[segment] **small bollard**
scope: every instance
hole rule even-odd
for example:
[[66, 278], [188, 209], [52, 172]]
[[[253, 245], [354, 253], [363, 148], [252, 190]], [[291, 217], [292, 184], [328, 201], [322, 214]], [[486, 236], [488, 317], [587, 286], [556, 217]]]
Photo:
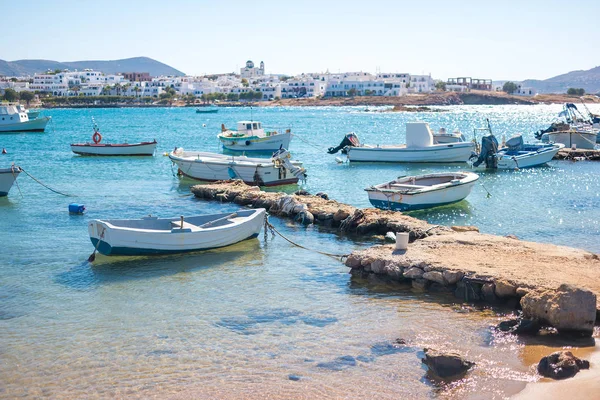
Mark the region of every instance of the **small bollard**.
[[396, 233], [396, 239], [395, 250], [407, 250], [409, 239], [409, 233], [405, 232], [400, 232]]

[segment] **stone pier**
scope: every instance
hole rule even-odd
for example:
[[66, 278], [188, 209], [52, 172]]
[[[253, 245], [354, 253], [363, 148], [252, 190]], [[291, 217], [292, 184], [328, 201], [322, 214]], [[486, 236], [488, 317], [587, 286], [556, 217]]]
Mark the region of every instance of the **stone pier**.
[[382, 235], [388, 232], [408, 232], [410, 240], [407, 250], [395, 250], [395, 245], [381, 245], [354, 252], [346, 259], [346, 265], [356, 273], [375, 274], [397, 281], [405, 281], [422, 290], [452, 291], [456, 296], [467, 301], [483, 301], [493, 304], [521, 305], [526, 316], [565, 331], [577, 331], [590, 334], [595, 322], [600, 292], [600, 258], [597, 254], [569, 247], [523, 241], [513, 236], [504, 237], [480, 233], [476, 227], [441, 227], [396, 212], [373, 209], [360, 209], [328, 199], [326, 195], [312, 195], [305, 193], [290, 195], [284, 193], [266, 192], [237, 180], [192, 187], [192, 191], [198, 198], [235, 203], [255, 208], [264, 207], [270, 214], [291, 218], [303, 224], [317, 224], [335, 229], [342, 233], [352, 233], [362, 235]]

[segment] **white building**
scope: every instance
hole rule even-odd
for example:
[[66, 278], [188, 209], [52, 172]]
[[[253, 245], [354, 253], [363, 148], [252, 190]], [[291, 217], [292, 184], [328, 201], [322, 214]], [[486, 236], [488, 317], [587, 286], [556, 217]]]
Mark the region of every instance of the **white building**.
[[251, 60], [248, 60], [245, 67], [240, 69], [240, 74], [242, 78], [244, 78], [249, 79], [258, 77], [266, 75], [265, 74], [264, 63], [262, 60], [260, 63], [260, 67], [256, 68]]
[[407, 90], [412, 93], [424, 93], [431, 92], [435, 90], [435, 83], [431, 76], [432, 75], [410, 75], [410, 85]]

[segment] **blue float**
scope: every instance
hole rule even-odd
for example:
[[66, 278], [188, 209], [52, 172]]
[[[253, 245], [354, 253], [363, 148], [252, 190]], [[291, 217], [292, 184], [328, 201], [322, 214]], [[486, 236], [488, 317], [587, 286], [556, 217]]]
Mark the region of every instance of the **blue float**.
[[69, 213], [76, 214], [83, 214], [85, 210], [85, 206], [81, 204], [74, 203], [70, 203], [68, 207]]

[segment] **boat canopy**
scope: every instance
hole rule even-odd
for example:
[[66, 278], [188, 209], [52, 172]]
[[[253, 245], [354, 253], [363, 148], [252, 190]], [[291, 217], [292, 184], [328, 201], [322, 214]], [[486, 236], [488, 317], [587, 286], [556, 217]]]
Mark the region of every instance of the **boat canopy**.
[[429, 147], [433, 145], [433, 134], [427, 122], [406, 122], [406, 148], [417, 147]]
[[256, 121], [239, 121], [237, 124], [238, 131], [243, 131], [258, 130], [262, 129], [261, 123]]

